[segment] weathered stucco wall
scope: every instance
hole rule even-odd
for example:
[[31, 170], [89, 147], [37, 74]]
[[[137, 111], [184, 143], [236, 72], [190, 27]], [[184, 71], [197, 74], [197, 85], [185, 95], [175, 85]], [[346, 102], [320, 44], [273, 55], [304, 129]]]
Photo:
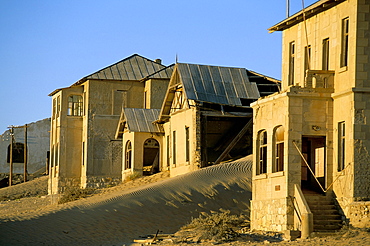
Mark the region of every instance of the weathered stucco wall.
[[[47, 152], [49, 151], [50, 135], [49, 133], [50, 129], [50, 118], [42, 120], [28, 124], [27, 132], [28, 161], [27, 170], [29, 174], [31, 174], [42, 169], [46, 170], [46, 164]], [[0, 173], [9, 173], [9, 163], [7, 162], [8, 154], [8, 148], [10, 144], [10, 130], [6, 130], [0, 137]], [[14, 138], [16, 143], [24, 143], [25, 135], [24, 128], [14, 128]], [[24, 163], [13, 163], [13, 173], [23, 174], [24, 170]]]
[[[165, 138], [169, 137], [169, 148], [165, 147], [165, 156], [169, 156], [170, 168], [170, 175], [175, 176], [189, 172], [200, 168], [199, 157], [199, 147], [197, 147], [197, 143], [199, 143], [197, 139], [199, 132], [198, 132], [200, 125], [197, 125], [197, 110], [194, 106], [193, 108], [181, 110], [171, 114], [171, 120], [164, 124], [165, 134]], [[189, 131], [189, 161], [186, 160], [186, 127]], [[176, 136], [175, 146], [174, 150], [174, 131]], [[167, 154], [167, 150], [169, 150], [169, 155]], [[167, 146], [167, 140], [166, 143]]]
[[[164, 161], [164, 157], [163, 153], [164, 151], [163, 134], [156, 134], [141, 132], [125, 132], [123, 136], [122, 143], [123, 147], [122, 158], [122, 181], [128, 178], [132, 175], [143, 175], [144, 150], [144, 144], [146, 140], [151, 139], [155, 139], [159, 144], [159, 170], [162, 171], [167, 170], [166, 164]], [[127, 141], [131, 141], [132, 150], [131, 153], [131, 168], [126, 170], [125, 166], [126, 148]]]

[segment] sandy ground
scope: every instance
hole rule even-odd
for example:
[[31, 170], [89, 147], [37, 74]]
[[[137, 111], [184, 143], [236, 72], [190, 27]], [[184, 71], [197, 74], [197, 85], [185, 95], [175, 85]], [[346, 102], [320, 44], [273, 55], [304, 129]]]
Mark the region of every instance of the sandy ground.
[[[171, 234], [176, 232], [182, 226], [190, 222], [193, 217], [198, 217], [201, 212], [217, 211], [221, 209], [227, 209], [236, 214], [249, 214], [249, 208], [251, 196], [251, 159], [248, 157], [235, 162], [217, 165], [188, 174], [172, 178], [168, 178], [168, 173], [162, 173], [128, 182], [115, 187], [100, 190], [99, 193], [87, 198], [59, 205], [51, 205], [49, 197], [45, 195], [47, 181], [46, 177], [24, 184], [1, 189], [0, 194], [5, 200], [0, 202], [0, 245], [131, 245], [133, 241], [141, 236], [154, 233], [158, 230]], [[346, 230], [324, 238], [315, 238], [290, 242], [282, 241], [281, 237], [275, 234], [256, 232], [252, 233], [245, 229], [240, 238], [233, 242], [226, 243], [221, 245], [264, 245], [268, 243], [272, 245], [370, 245], [370, 233], [365, 230]], [[180, 244], [175, 238], [160, 243], [162, 245]], [[6, 201], [13, 199], [26, 192], [29, 197]], [[209, 242], [201, 245], [211, 245]]]

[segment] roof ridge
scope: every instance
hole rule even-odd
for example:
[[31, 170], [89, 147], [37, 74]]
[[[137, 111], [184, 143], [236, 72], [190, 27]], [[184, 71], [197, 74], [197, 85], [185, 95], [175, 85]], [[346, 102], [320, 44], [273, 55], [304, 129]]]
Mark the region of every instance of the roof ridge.
[[[83, 82], [87, 80], [87, 78], [95, 74], [97, 74], [104, 70], [112, 67], [118, 64], [129, 60], [135, 57], [139, 57], [153, 63], [156, 63], [155, 61], [145, 57], [136, 53], [135, 53], [130, 56], [116, 62], [103, 68], [96, 71], [90, 74], [85, 76], [73, 84], [74, 85], [76, 85]], [[165, 68], [166, 66], [162, 64], [157, 63], [159, 65], [163, 66]]]

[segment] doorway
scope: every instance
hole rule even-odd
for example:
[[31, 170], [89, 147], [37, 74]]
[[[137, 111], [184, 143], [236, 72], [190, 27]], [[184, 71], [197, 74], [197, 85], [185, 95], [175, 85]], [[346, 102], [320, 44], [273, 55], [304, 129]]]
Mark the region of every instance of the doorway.
[[144, 143], [143, 170], [143, 175], [151, 175], [159, 172], [159, 145], [158, 141], [152, 138], [148, 138]]
[[[319, 192], [321, 193], [324, 191], [320, 188], [323, 187], [325, 190], [326, 184], [326, 136], [307, 136], [302, 138], [302, 153], [307, 163], [303, 159], [301, 166], [301, 184], [302, 190]], [[311, 168], [312, 172], [309, 170]]]

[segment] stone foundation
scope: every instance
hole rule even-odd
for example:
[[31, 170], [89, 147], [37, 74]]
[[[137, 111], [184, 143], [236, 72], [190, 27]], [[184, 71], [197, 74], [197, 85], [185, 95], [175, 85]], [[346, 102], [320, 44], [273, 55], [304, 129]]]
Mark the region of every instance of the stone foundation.
[[121, 181], [122, 177], [87, 177], [86, 181], [86, 187], [84, 188], [105, 188], [115, 186], [121, 183]]
[[258, 201], [251, 201], [251, 228], [256, 230], [279, 231], [293, 230], [293, 224], [290, 225], [288, 222], [289, 213], [293, 216], [291, 202], [287, 199], [266, 200]]
[[354, 202], [350, 204], [349, 205], [349, 210], [347, 216], [349, 220], [350, 225], [360, 228], [370, 228], [370, 201], [365, 201], [363, 202]]
[[[12, 181], [12, 185], [17, 185], [15, 184], [23, 183], [24, 179], [24, 175], [22, 174], [15, 174], [13, 173]], [[0, 173], [0, 180], [3, 180], [5, 178], [9, 178], [9, 173]], [[1, 185], [1, 187], [5, 187], [9, 185]], [[2, 182], [5, 184], [5, 180]], [[9, 182], [7, 181], [6, 181], [7, 184]]]

